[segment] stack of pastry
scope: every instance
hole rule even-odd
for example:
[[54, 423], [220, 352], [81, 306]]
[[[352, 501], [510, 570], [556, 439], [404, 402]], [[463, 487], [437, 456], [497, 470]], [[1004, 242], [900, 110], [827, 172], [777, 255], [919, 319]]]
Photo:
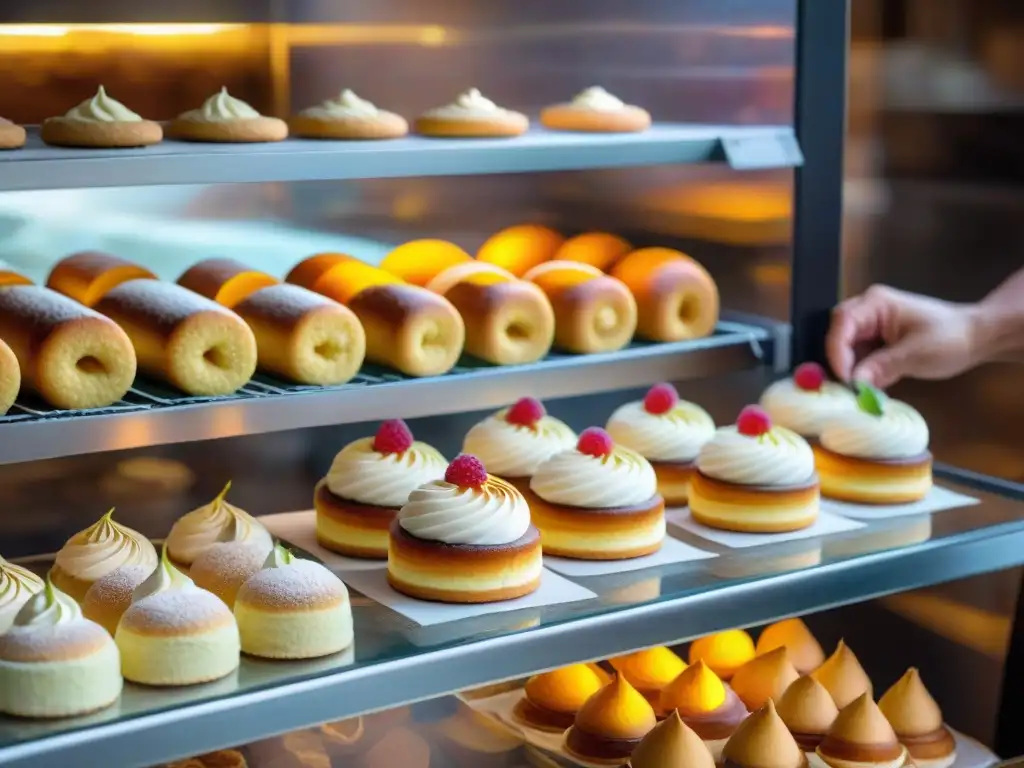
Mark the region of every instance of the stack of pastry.
[[663, 689], [683, 672], [688, 665], [668, 648], [660, 646], [609, 659], [609, 663], [617, 673], [623, 677], [655, 707], [658, 705]]
[[345, 446], [336, 456], [326, 476], [317, 485], [314, 494], [318, 543], [325, 548], [347, 556], [375, 559], [387, 559], [390, 527], [412, 492], [424, 484], [444, 477], [448, 463], [434, 447], [415, 440], [407, 425], [401, 419], [382, 422], [374, 437], [361, 438]]
[[923, 499], [932, 487], [932, 457], [928, 449], [929, 433], [927, 423], [917, 411], [906, 403], [890, 399], [880, 392], [866, 385], [861, 385], [856, 407], [835, 415], [823, 428], [815, 455], [823, 496], [845, 501], [868, 504], [890, 504], [907, 503]]
[[796, 368], [792, 377], [778, 381], [768, 387], [762, 395], [760, 403], [774, 423], [787, 428], [809, 440], [816, 440], [820, 435], [826, 423], [836, 415], [848, 412], [855, 408], [855, 399], [847, 387], [827, 380], [824, 369], [816, 363], [804, 363]]
[[226, 497], [231, 485], [230, 481], [212, 501], [184, 515], [173, 524], [165, 542], [168, 553], [173, 563], [186, 572], [196, 560], [214, 545], [230, 543], [255, 546], [268, 553], [272, 547], [272, 539], [265, 527], [245, 511], [227, 502]]
[[891, 725], [898, 739], [907, 750], [914, 764], [920, 768], [947, 768], [956, 761], [956, 742], [948, 727], [944, 724], [941, 710], [923, 683], [917, 669], [911, 667], [880, 699], [879, 708]]
[[259, 367], [263, 371], [305, 384], [330, 385], [346, 383], [358, 372], [365, 356], [366, 340], [362, 326], [352, 311], [337, 302], [300, 286], [283, 284], [267, 274], [253, 270], [232, 259], [208, 259], [194, 265], [181, 275], [178, 284], [210, 299], [233, 311], [248, 325], [256, 340]]
[[575, 664], [531, 677], [524, 686], [523, 697], [514, 707], [513, 716], [517, 723], [545, 732], [562, 733], [573, 724], [576, 715], [589, 698], [598, 692], [606, 682], [587, 664]]
[[531, 363], [543, 358], [551, 348], [555, 332], [555, 317], [549, 300], [538, 287], [495, 266], [476, 261], [456, 245], [442, 240], [416, 240], [404, 244], [391, 251], [380, 264], [383, 269], [410, 283], [422, 286], [450, 301], [463, 318], [466, 328], [465, 351], [481, 359], [498, 365]]
[[693, 520], [709, 527], [733, 531], [765, 533], [793, 531], [808, 527], [816, 521], [819, 509], [819, 484], [812, 450], [803, 438], [784, 427], [774, 426], [766, 413], [757, 406], [748, 406], [740, 413], [736, 425], [719, 429], [711, 440], [702, 447], [697, 460], [697, 470], [691, 482], [689, 504]]
[[118, 324], [131, 340], [140, 371], [167, 382], [188, 394], [203, 396], [227, 395], [235, 392], [249, 380], [256, 369], [257, 355], [256, 341], [251, 330], [236, 314], [208, 299], [174, 284], [158, 281], [148, 271], [121, 258], [109, 254], [87, 253], [70, 255], [55, 266], [48, 279], [48, 286], [92, 307]]
[[428, 482], [413, 491], [391, 526], [388, 550], [388, 582], [398, 591], [413, 597], [441, 602], [464, 603], [488, 602], [512, 599], [531, 593], [539, 587], [542, 570], [541, 536], [531, 522], [530, 508], [522, 494], [507, 482], [489, 475], [478, 458], [463, 453], [449, 465], [442, 480]]
[[615, 679], [591, 697], [578, 712], [572, 725], [565, 733], [564, 748], [569, 755], [587, 762], [615, 765], [626, 761], [641, 741], [656, 725], [656, 716], [649, 702], [619, 674]]
[[658, 492], [669, 506], [685, 505], [688, 499], [690, 480], [696, 468], [696, 459], [703, 445], [714, 437], [715, 425], [709, 414], [698, 405], [681, 400], [672, 384], [662, 383], [651, 388], [642, 401], [631, 402], [619, 407], [610, 417], [606, 429], [615, 441], [636, 451], [650, 461], [658, 480]]
[[543, 538], [545, 552], [550, 555], [587, 560], [616, 560], [638, 557], [656, 552], [661, 546], [665, 536], [664, 500], [658, 495], [656, 476], [648, 461], [636, 452], [615, 443], [603, 429], [591, 427], [581, 434], [575, 448], [557, 453], [538, 467], [530, 483], [529, 501], [531, 514]]
[[755, 648], [753, 640], [746, 631], [739, 629], [732, 629], [699, 638], [691, 643], [689, 651], [689, 659], [690, 665], [702, 661], [724, 680], [730, 680], [738, 669], [755, 657]]
[[478, 422], [466, 434], [463, 444], [463, 452], [478, 456], [491, 472], [512, 484], [523, 493], [527, 493], [531, 479], [539, 466], [554, 455], [575, 445], [578, 436], [563, 422], [547, 414], [543, 404], [533, 398], [525, 397], [510, 406]]
[[460, 314], [445, 298], [423, 288], [406, 283], [389, 272], [342, 254], [318, 254], [303, 260], [288, 273], [286, 282], [314, 291], [348, 307], [360, 321], [366, 336], [366, 360], [388, 366], [412, 376], [438, 375], [450, 371], [462, 352], [467, 330]]
[[725, 744], [748, 715], [748, 711], [737, 695], [701, 660], [690, 666], [662, 690], [658, 703], [657, 712], [664, 717], [670, 717], [674, 712], [700, 737], [716, 760], [720, 757]]

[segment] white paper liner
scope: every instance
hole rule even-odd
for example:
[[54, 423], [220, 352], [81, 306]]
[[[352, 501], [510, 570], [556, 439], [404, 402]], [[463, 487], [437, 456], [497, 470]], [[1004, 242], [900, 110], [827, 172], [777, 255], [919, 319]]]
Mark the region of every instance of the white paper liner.
[[380, 569], [386, 568], [386, 560], [376, 560], [346, 557], [325, 549], [318, 544], [316, 534], [316, 514], [314, 510], [273, 514], [258, 517], [259, 522], [265, 526], [273, 536], [302, 549], [318, 558], [327, 567], [338, 574], [353, 571]]
[[688, 507], [666, 509], [666, 518], [668, 522], [696, 536], [730, 548], [740, 549], [797, 540], [823, 537], [852, 531], [864, 527], [863, 523], [833, 514], [822, 509], [815, 523], [805, 529], [782, 533], [741, 533], [710, 528], [693, 520]]
[[717, 554], [700, 549], [667, 535], [660, 550], [650, 555], [622, 560], [587, 561], [545, 555], [544, 564], [548, 568], [568, 576], [585, 577], [627, 572], [667, 565], [703, 560], [717, 557]]
[[935, 485], [931, 489], [924, 499], [913, 503], [889, 505], [868, 505], [837, 501], [825, 498], [821, 498], [821, 509], [850, 518], [862, 520], [875, 520], [906, 516], [929, 514], [961, 507], [971, 506], [980, 503], [978, 499]]

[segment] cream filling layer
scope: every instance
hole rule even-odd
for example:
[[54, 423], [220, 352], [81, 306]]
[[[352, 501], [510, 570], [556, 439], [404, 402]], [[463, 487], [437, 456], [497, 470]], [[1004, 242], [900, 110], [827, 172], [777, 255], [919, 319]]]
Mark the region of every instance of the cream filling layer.
[[266, 658], [313, 658], [339, 652], [350, 645], [353, 640], [353, 621], [350, 607], [347, 602], [330, 609], [286, 612], [271, 612], [255, 609], [244, 603], [235, 601], [234, 613], [241, 640], [241, 648], [245, 653]]
[[479, 592], [486, 592], [528, 584], [539, 578], [542, 571], [542, 561], [539, 551], [536, 558], [525, 563], [516, 568], [507, 568], [494, 575], [485, 575], [478, 572], [462, 573], [453, 570], [443, 574], [406, 567], [400, 560], [390, 559], [388, 565], [389, 572], [400, 581], [424, 588], [452, 591]]
[[174, 686], [214, 680], [226, 676], [239, 666], [240, 642], [237, 625], [233, 621], [223, 627], [189, 636], [161, 636], [141, 635], [120, 626], [116, 634], [116, 642], [121, 654], [122, 672], [125, 679], [144, 684]]
[[663, 515], [649, 525], [636, 527], [611, 534], [605, 531], [586, 532], [577, 530], [565, 530], [546, 525], [541, 529], [542, 547], [553, 548], [564, 551], [590, 551], [608, 553], [629, 551], [653, 545], [664, 540], [666, 532], [666, 525]]
[[21, 716], [68, 716], [98, 710], [111, 704], [119, 697], [122, 687], [120, 660], [117, 647], [110, 643], [106, 643], [95, 653], [79, 659], [41, 663], [0, 661], [0, 711]]

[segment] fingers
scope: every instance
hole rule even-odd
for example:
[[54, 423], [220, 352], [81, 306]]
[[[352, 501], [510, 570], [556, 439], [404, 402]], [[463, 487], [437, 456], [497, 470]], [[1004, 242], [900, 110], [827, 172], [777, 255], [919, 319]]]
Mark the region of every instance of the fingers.
[[907, 374], [912, 368], [912, 351], [908, 345], [899, 345], [891, 347], [887, 347], [874, 352], [854, 367], [851, 379], [865, 382], [881, 389], [885, 389], [895, 384]]
[[833, 310], [831, 324], [826, 339], [826, 353], [833, 372], [840, 381], [849, 381], [856, 361], [855, 347], [859, 343], [874, 339], [879, 335], [880, 327], [877, 315], [864, 295], [845, 300]]

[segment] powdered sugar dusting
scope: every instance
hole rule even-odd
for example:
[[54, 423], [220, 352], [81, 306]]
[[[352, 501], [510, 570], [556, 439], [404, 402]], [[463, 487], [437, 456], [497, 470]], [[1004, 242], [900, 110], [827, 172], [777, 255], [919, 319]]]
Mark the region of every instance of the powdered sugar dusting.
[[232, 613], [220, 599], [206, 590], [195, 588], [162, 591], [146, 597], [131, 605], [122, 617], [120, 627], [155, 635], [172, 635], [189, 633], [199, 630], [214, 629], [235, 621]]
[[238, 592], [237, 601], [244, 602], [264, 608], [291, 609], [297, 610], [335, 605], [347, 601], [348, 596], [347, 589], [340, 579], [323, 566], [308, 560], [297, 560], [290, 564], [280, 567], [263, 569], [251, 577]]
[[113, 641], [104, 629], [97, 624], [86, 619], [80, 619], [65, 624], [53, 625], [30, 625], [13, 627], [0, 637], [0, 659], [12, 662], [50, 662], [79, 659], [94, 654]]
[[244, 582], [260, 570], [271, 548], [267, 543], [233, 542], [214, 545], [200, 555], [193, 563], [190, 569], [190, 575], [197, 586], [209, 590], [232, 604], [235, 594]]
[[130, 602], [132, 593], [139, 585], [145, 581], [154, 570], [153, 566], [146, 564], [135, 564], [120, 567], [93, 583], [86, 594], [83, 601], [83, 609], [87, 611], [89, 606], [97, 604], [112, 605], [123, 602]]

